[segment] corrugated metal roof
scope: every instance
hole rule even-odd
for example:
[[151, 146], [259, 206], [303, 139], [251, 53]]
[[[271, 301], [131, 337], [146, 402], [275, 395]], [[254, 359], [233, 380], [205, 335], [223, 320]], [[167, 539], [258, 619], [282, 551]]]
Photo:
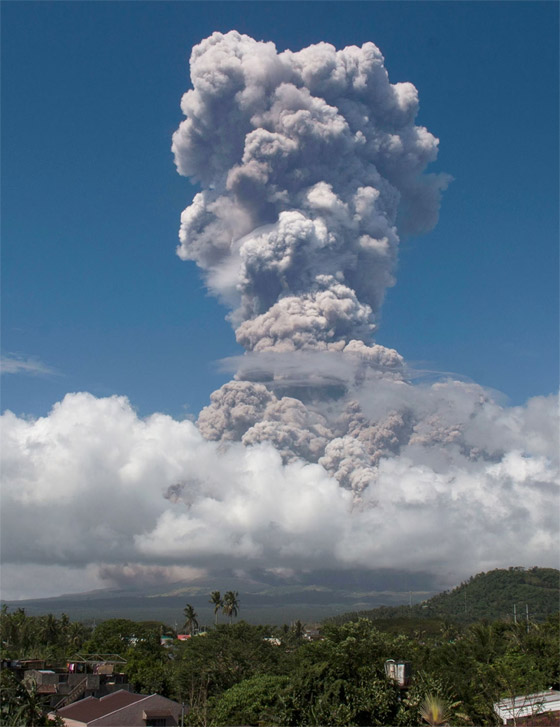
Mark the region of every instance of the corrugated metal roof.
[[505, 724], [507, 720], [551, 712], [560, 712], [560, 691], [554, 690], [547, 691], [526, 695], [521, 695], [511, 699], [504, 699], [494, 705], [494, 711], [498, 714]]
[[146, 698], [147, 695], [143, 695], [120, 690], [112, 694], [107, 695], [99, 699], [94, 697], [88, 697], [58, 710], [57, 713], [60, 717], [70, 719], [81, 722], [87, 723], [129, 705]]

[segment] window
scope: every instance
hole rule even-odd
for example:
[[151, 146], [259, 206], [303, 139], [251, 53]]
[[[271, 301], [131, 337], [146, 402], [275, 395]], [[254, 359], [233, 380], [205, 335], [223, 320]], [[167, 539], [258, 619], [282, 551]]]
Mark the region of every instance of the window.
[[165, 717], [151, 717], [146, 719], [146, 727], [166, 727], [167, 721]]

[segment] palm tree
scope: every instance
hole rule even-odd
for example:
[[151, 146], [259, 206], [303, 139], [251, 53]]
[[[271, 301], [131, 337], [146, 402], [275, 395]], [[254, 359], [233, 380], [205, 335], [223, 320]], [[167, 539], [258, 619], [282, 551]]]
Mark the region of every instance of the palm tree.
[[305, 628], [303, 623], [298, 619], [292, 626], [292, 631], [294, 636], [297, 640], [301, 640], [305, 633]]
[[478, 622], [470, 626], [468, 637], [471, 642], [477, 658], [490, 665], [496, 650], [496, 635], [494, 626], [486, 622]]
[[42, 641], [50, 646], [54, 646], [58, 642], [60, 635], [60, 624], [54, 615], [50, 613], [39, 618], [39, 633]]
[[229, 591], [225, 593], [223, 600], [223, 611], [229, 618], [230, 625], [232, 622], [232, 617], [236, 616], [238, 615], [239, 605], [238, 592]]
[[79, 649], [88, 636], [88, 629], [81, 622], [71, 622], [67, 630], [66, 637], [67, 647], [74, 651]]
[[183, 627], [192, 637], [192, 632], [194, 628], [198, 628], [197, 615], [192, 605], [187, 604], [184, 610], [185, 622]]
[[41, 724], [46, 724], [44, 716], [48, 708], [45, 697], [41, 697], [38, 693], [36, 684], [33, 680], [27, 688], [19, 681], [9, 669], [3, 670], [0, 676], [2, 684], [2, 695], [1, 724], [7, 727], [20, 727], [24, 724], [28, 727], [35, 727]]
[[219, 610], [223, 608], [223, 601], [221, 597], [220, 591], [213, 591], [210, 595], [210, 603], [214, 605], [215, 623], [216, 627], [218, 623], [218, 616]]

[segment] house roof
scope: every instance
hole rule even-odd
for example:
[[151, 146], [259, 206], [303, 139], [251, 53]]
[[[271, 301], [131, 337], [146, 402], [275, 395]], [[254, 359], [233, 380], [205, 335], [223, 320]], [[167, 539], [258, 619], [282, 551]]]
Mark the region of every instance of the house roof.
[[138, 694], [120, 690], [100, 698], [88, 697], [62, 708], [56, 711], [60, 717], [71, 719], [80, 722], [88, 723], [92, 721], [138, 701], [145, 699], [147, 695]]
[[518, 696], [512, 699], [504, 699], [494, 705], [494, 710], [504, 722], [509, 719], [526, 717], [541, 714], [548, 712], [560, 712], [560, 691], [554, 690], [550, 690], [542, 692]]
[[96, 653], [80, 654], [78, 653], [67, 659], [68, 663], [78, 663], [93, 664], [106, 663], [122, 665], [126, 664], [126, 660], [118, 654], [111, 653], [109, 654], [100, 654]]

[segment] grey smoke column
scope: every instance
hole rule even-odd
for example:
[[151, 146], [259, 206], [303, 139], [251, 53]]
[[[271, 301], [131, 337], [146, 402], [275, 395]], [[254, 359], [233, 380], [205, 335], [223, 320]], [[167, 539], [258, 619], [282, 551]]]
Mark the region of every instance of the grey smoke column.
[[[212, 439], [274, 442], [288, 460], [293, 455], [324, 463], [347, 484], [351, 469], [345, 456], [359, 459], [360, 471], [375, 463], [380, 451], [395, 450], [397, 433], [411, 430], [408, 416], [388, 411], [388, 420], [372, 425], [357, 411], [359, 404], [349, 402], [350, 386], [359, 386], [369, 377], [402, 379], [402, 360], [397, 352], [372, 343], [378, 313], [388, 286], [393, 285], [398, 243], [397, 222], [410, 232], [426, 231], [436, 223], [441, 192], [449, 179], [444, 175], [424, 174], [425, 167], [436, 158], [438, 141], [423, 127], [413, 124], [418, 110], [417, 89], [410, 83], [390, 84], [381, 52], [372, 42], [338, 51], [324, 42], [296, 52], [277, 52], [273, 43], [258, 42], [234, 31], [214, 34], [193, 49], [191, 60], [192, 89], [184, 94], [181, 107], [186, 117], [172, 139], [178, 171], [201, 183], [202, 189], [182, 215], [178, 254], [182, 259], [194, 260], [204, 270], [209, 289], [231, 308], [230, 318], [238, 341], [249, 353], [235, 380], [212, 395], [212, 404], [202, 412], [198, 423], [204, 435]], [[295, 354], [300, 365], [295, 386], [288, 359]], [[325, 391], [343, 398], [334, 408], [325, 405]], [[240, 381], [256, 377], [263, 383]], [[344, 408], [351, 404], [352, 417]]]

